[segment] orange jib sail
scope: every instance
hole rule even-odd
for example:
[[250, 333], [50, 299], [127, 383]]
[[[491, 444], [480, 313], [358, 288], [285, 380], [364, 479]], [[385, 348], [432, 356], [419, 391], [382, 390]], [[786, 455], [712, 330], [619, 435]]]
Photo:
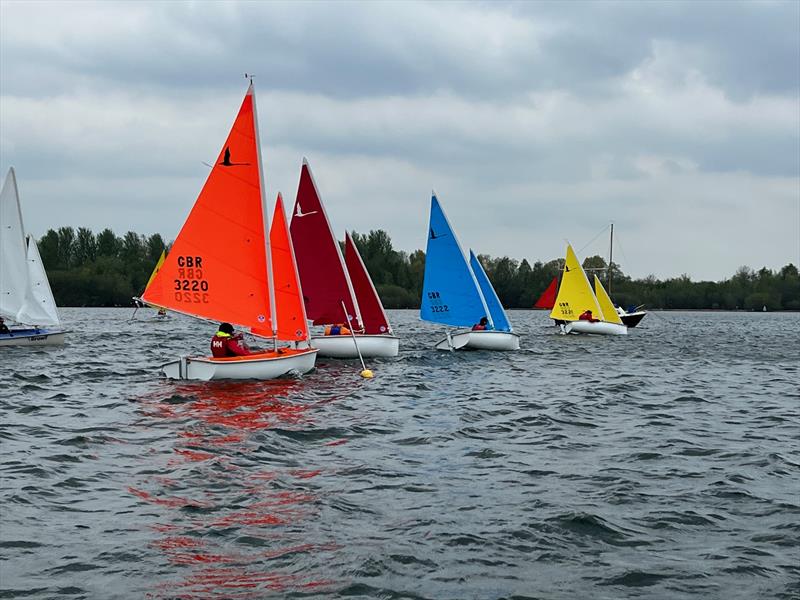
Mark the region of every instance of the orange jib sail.
[[300, 341], [308, 338], [308, 329], [304, 304], [294, 254], [284, 210], [282, 195], [278, 195], [270, 232], [270, 251], [271, 251], [277, 327], [277, 339], [284, 341]]
[[197, 317], [228, 322], [251, 329], [271, 330], [264, 220], [262, 210], [261, 183], [254, 108], [253, 88], [251, 83], [227, 139], [193, 207], [161, 269], [142, 297], [145, 302]]

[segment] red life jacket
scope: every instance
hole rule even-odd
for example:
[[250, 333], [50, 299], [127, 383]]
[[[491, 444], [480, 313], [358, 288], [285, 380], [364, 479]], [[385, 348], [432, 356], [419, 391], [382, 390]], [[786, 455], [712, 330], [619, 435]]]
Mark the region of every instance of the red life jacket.
[[238, 356], [242, 356], [252, 354], [244, 344], [241, 334], [234, 336], [228, 335], [218, 331], [212, 338], [211, 343], [211, 349], [212, 355], [216, 358]]

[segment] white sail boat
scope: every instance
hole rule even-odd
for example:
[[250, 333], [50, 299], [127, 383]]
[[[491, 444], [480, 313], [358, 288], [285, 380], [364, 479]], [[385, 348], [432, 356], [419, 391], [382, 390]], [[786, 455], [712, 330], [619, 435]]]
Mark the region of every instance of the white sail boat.
[[399, 338], [393, 335], [387, 316], [368, 272], [350, 235], [346, 233], [344, 258], [336, 240], [307, 160], [304, 158], [290, 229], [308, 317], [316, 325], [346, 324], [353, 330], [351, 335], [318, 335], [310, 337], [310, 346], [319, 349], [319, 356], [338, 358], [375, 357], [396, 357], [399, 351]]
[[[202, 319], [233, 324], [247, 328], [251, 334], [274, 341], [272, 350], [231, 357], [181, 357], [162, 366], [162, 372], [170, 379], [272, 379], [291, 373], [305, 373], [314, 368], [317, 350], [297, 347], [309, 339], [299, 280], [280, 194], [277, 201], [272, 226], [270, 230], [264, 187], [254, 90], [251, 82], [236, 119], [205, 184], [163, 264], [140, 299], [145, 303]], [[292, 343], [294, 347], [278, 347], [277, 341]]]
[[34, 346], [63, 344], [67, 332], [61, 329], [61, 322], [44, 267], [34, 238], [24, 231], [16, 178], [14, 169], [10, 167], [0, 195], [0, 315], [23, 327], [12, 326], [8, 333], [0, 333], [0, 346]]

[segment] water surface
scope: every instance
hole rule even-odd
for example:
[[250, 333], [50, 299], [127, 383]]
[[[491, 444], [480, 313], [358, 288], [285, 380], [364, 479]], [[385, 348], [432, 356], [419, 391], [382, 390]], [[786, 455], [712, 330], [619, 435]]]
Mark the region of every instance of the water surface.
[[390, 318], [402, 339], [399, 358], [368, 361], [377, 377], [363, 381], [357, 361], [319, 361], [317, 370], [299, 379], [264, 382], [173, 383], [157, 377], [158, 365], [182, 353], [205, 353], [213, 328], [184, 317], [154, 320], [153, 312], [118, 309], [66, 309], [61, 312], [72, 333], [63, 349], [0, 349], [0, 503], [0, 598], [390, 598], [394, 599], [607, 598], [797, 598], [800, 594], [800, 377], [800, 314], [653, 312], [627, 337], [558, 336], [543, 312], [513, 311], [510, 316], [523, 341], [517, 353], [445, 353], [432, 350], [443, 329], [419, 322], [413, 311], [390, 311]]

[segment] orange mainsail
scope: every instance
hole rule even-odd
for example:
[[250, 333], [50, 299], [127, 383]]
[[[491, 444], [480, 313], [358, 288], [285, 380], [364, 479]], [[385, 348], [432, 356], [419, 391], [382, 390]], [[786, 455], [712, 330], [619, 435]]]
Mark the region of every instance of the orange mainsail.
[[218, 321], [226, 321], [271, 336], [270, 299], [267, 270], [265, 231], [253, 87], [251, 82], [229, 135], [187, 219], [162, 267], [141, 298], [145, 302], [197, 317]]
[[270, 236], [270, 246], [276, 309], [277, 333], [277, 339], [284, 341], [300, 341], [308, 338], [308, 328], [302, 293], [288, 227], [285, 215], [282, 197], [279, 192], [271, 225]]

